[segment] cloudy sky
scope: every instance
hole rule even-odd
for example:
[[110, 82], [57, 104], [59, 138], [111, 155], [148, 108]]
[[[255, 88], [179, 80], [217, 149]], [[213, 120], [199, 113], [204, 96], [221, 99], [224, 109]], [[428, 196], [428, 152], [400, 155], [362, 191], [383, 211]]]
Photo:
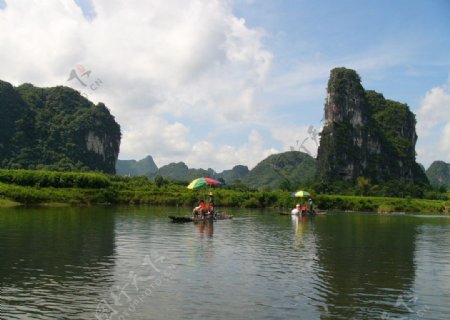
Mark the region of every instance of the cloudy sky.
[[[407, 103], [417, 115], [419, 140], [417, 146], [418, 160], [427, 167], [434, 160], [450, 161], [450, 0], [324, 0], [316, 1], [294, 0], [0, 0], [0, 79], [19, 85], [26, 82], [41, 86], [67, 85], [77, 89], [95, 103], [102, 101], [108, 106], [121, 126], [123, 135], [119, 159], [139, 159], [151, 154], [158, 166], [183, 160], [189, 167], [213, 168], [219, 171], [240, 163], [252, 167], [271, 153], [286, 151], [292, 146], [315, 155], [317, 151], [316, 137], [321, 128], [326, 87], [330, 69], [341, 66], [355, 69], [360, 74], [365, 88], [381, 92], [387, 98]], [[70, 77], [72, 69], [79, 79]]]

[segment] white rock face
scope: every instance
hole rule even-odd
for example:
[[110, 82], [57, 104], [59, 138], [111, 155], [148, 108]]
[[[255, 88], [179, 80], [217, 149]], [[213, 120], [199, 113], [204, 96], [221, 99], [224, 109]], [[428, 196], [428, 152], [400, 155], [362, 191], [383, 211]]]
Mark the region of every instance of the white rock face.
[[88, 135], [86, 137], [86, 145], [87, 149], [96, 153], [100, 155], [102, 155], [103, 159], [106, 159], [104, 141], [93, 132], [89, 131]]

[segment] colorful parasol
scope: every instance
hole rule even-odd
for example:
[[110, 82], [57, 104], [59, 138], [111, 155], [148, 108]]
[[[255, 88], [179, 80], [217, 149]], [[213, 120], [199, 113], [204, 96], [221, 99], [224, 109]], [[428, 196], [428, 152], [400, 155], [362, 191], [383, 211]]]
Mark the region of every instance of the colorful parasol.
[[203, 186], [210, 185], [219, 185], [223, 184], [219, 181], [211, 178], [198, 178], [194, 180], [186, 187], [189, 189], [195, 189], [199, 188]]
[[299, 191], [293, 192], [291, 195], [291, 197], [302, 197], [300, 198], [307, 197], [311, 197], [311, 194], [310, 193], [306, 191], [301, 190]]

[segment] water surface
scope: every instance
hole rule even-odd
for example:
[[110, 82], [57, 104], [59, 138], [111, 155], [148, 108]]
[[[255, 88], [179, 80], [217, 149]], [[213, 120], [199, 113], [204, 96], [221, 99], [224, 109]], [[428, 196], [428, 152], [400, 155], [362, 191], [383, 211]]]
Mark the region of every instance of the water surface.
[[337, 213], [300, 220], [269, 210], [228, 210], [236, 219], [208, 224], [175, 224], [169, 222], [168, 215], [185, 213], [182, 209], [151, 207], [133, 208], [96, 207], [78, 208], [0, 209], [0, 318], [7, 319], [295, 319], [448, 319], [450, 314], [450, 219], [439, 217]]

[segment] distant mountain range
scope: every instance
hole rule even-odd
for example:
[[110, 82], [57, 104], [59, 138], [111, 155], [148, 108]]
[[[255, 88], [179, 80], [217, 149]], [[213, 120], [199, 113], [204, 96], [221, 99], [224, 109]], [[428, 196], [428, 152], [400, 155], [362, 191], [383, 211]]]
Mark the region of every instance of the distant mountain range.
[[116, 168], [117, 174], [127, 176], [145, 176], [152, 178], [159, 176], [176, 180], [189, 181], [201, 177], [208, 177], [221, 178], [230, 183], [237, 179], [242, 179], [247, 175], [249, 171], [247, 166], [238, 165], [230, 170], [224, 170], [223, 172], [219, 173], [212, 169], [201, 169], [189, 168], [184, 162], [172, 163], [165, 165], [160, 168], [157, 167], [152, 157], [150, 155], [139, 161], [133, 160], [118, 160]]
[[305, 153], [297, 151], [291, 151], [282, 153], [271, 155], [259, 163], [250, 171], [247, 166], [241, 165], [236, 165], [232, 169], [223, 171], [219, 173], [212, 169], [199, 169], [189, 168], [184, 162], [172, 163], [165, 165], [160, 168], [157, 167], [151, 155], [139, 161], [133, 160], [118, 160], [116, 170], [118, 175], [126, 175], [133, 176], [144, 175], [152, 179], [157, 176], [183, 181], [187, 182], [200, 177], [210, 177], [224, 180], [226, 184], [233, 184], [238, 180], [250, 187], [256, 189], [278, 189], [283, 183], [286, 187], [295, 185], [307, 181], [312, 180], [316, 171], [316, 164], [314, 158]]
[[[153, 159], [150, 155], [138, 161], [134, 160], [118, 160], [116, 168], [117, 174], [127, 176], [146, 176], [152, 179], [157, 175], [167, 178], [188, 182], [196, 178], [203, 177], [222, 178], [226, 184], [232, 184], [239, 181], [252, 188], [257, 189], [276, 189], [283, 185], [293, 188], [304, 182], [311, 181], [315, 176], [317, 168], [317, 161], [306, 153], [295, 151], [290, 151], [282, 153], [270, 155], [251, 170], [246, 166], [242, 165], [236, 165], [231, 169], [220, 172], [219, 173], [212, 169], [199, 169], [189, 168], [184, 162], [172, 163], [165, 165], [158, 169]], [[444, 186], [450, 190], [450, 163], [446, 163], [442, 161], [434, 161], [426, 171], [426, 174], [431, 184], [436, 187], [440, 187]]]
[[387, 99], [380, 93], [364, 89], [357, 71], [344, 68], [336, 68], [331, 71], [327, 89], [327, 98], [324, 106], [325, 124], [321, 133], [317, 159], [298, 151], [292, 151], [271, 155], [250, 170], [245, 165], [237, 165], [230, 169], [218, 172], [211, 168], [190, 168], [183, 162], [171, 163], [158, 168], [150, 155], [141, 160], [117, 160], [121, 137], [120, 127], [104, 103], [93, 104], [78, 92], [68, 87], [39, 88], [27, 83], [17, 87], [0, 80], [0, 168], [53, 170], [58, 171], [97, 171], [128, 176], [146, 176], [153, 180], [156, 176], [187, 182], [199, 177], [211, 177], [224, 180], [228, 184], [242, 184], [255, 189], [293, 189], [307, 181], [320, 182], [320, 187], [329, 188], [355, 185], [360, 177], [366, 178], [372, 185], [396, 183], [399, 188], [409, 185], [426, 186], [430, 183], [438, 187], [450, 188], [450, 164], [437, 160], [426, 171], [416, 162], [415, 144], [417, 140], [415, 116], [407, 105]]
[[446, 163], [443, 161], [434, 161], [426, 171], [426, 174], [430, 182], [430, 184], [436, 187], [440, 187], [444, 186], [448, 189], [450, 189], [450, 163]]
[[134, 160], [118, 160], [116, 164], [116, 172], [118, 175], [129, 176], [149, 176], [158, 170], [158, 169], [152, 157], [150, 155], [138, 161]]

